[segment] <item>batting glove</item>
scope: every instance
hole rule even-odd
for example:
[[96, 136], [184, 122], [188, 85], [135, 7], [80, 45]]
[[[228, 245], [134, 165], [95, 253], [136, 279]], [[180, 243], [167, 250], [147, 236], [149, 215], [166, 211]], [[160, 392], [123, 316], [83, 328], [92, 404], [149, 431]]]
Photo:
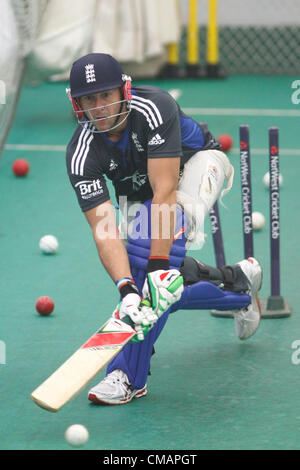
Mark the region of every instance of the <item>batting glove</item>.
[[148, 304], [142, 303], [142, 298], [137, 294], [131, 293], [127, 294], [117, 306], [112, 315], [113, 317], [121, 320], [133, 327], [137, 332], [137, 333], [131, 341], [136, 342], [143, 341], [145, 336], [153, 324], [153, 318], [154, 316], [152, 311]]
[[150, 301], [152, 309], [158, 319], [170, 306], [179, 300], [183, 292], [184, 286], [184, 281], [182, 276], [178, 270], [174, 269], [168, 270], [159, 270], [148, 273], [145, 280], [142, 293], [144, 298]]

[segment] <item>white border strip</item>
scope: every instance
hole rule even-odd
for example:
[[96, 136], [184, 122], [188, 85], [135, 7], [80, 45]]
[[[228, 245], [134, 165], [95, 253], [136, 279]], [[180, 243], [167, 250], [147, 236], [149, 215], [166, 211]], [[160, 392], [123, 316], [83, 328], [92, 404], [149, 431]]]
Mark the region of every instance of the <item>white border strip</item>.
[[[298, 149], [281, 149], [279, 146], [279, 156], [283, 155], [290, 156], [300, 156], [300, 148]], [[250, 154], [257, 155], [268, 154], [270, 149], [266, 148], [253, 148], [253, 150], [250, 146]], [[228, 154], [239, 154], [241, 149], [237, 148], [232, 148]]]
[[245, 116], [255, 116], [259, 117], [261, 116], [284, 117], [300, 117], [300, 110], [290, 109], [262, 109], [224, 108], [182, 108], [183, 112], [189, 115], [199, 115], [203, 114], [210, 115], [216, 115]]
[[[66, 146], [60, 145], [37, 145], [31, 144], [33, 145], [27, 144], [5, 144], [5, 150], [14, 151], [45, 151], [62, 152], [66, 152]], [[300, 156], [300, 149], [284, 149], [279, 148], [280, 155]], [[255, 155], [268, 154], [268, 148], [250, 148], [251, 154]], [[227, 153], [232, 154], [239, 154], [240, 151], [239, 148], [233, 148]]]
[[46, 151], [65, 152], [66, 150], [66, 146], [62, 145], [46, 145], [26, 144], [6, 144], [4, 147], [5, 150], [10, 150], [31, 151]]

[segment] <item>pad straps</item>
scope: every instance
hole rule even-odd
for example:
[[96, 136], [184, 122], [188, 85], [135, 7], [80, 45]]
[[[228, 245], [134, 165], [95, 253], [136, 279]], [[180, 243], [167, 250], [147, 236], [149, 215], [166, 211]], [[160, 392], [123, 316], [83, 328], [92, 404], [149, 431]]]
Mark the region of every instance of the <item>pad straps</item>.
[[224, 282], [224, 290], [233, 290], [234, 282], [233, 273], [231, 268], [229, 267], [223, 267], [219, 268], [223, 276]]

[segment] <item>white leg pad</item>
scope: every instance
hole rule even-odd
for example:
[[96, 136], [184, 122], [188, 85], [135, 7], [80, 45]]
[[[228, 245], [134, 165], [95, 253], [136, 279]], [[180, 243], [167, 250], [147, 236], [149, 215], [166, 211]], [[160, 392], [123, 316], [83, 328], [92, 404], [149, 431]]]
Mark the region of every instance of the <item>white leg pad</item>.
[[[213, 206], [219, 196], [222, 204], [222, 197], [231, 190], [234, 173], [234, 169], [226, 155], [222, 152], [218, 150], [208, 150], [198, 152], [185, 164], [182, 177], [178, 186], [177, 197], [177, 201], [181, 206], [185, 213], [188, 221], [188, 229], [187, 238], [190, 243], [195, 243], [201, 248], [205, 240], [204, 227], [204, 220], [207, 215]], [[226, 178], [227, 182], [226, 188], [222, 189]]]

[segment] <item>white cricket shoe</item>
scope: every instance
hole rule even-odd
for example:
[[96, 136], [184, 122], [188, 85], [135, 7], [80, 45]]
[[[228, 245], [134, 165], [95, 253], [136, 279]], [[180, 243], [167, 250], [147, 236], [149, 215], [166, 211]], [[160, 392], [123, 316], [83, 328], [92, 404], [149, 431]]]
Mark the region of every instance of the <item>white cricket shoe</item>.
[[133, 398], [138, 398], [143, 396], [147, 394], [147, 384], [141, 389], [133, 389], [130, 383], [126, 374], [120, 369], [116, 369], [106, 376], [99, 384], [95, 386], [89, 391], [88, 395], [88, 399], [93, 402], [98, 404], [119, 405], [126, 404], [130, 402]]
[[247, 278], [249, 283], [249, 294], [251, 297], [251, 303], [246, 307], [234, 313], [235, 325], [236, 332], [239, 339], [244, 340], [253, 335], [257, 330], [259, 326], [261, 318], [261, 308], [257, 293], [260, 290], [262, 282], [262, 270], [257, 260], [253, 258], [248, 258], [236, 264], [238, 264]]

